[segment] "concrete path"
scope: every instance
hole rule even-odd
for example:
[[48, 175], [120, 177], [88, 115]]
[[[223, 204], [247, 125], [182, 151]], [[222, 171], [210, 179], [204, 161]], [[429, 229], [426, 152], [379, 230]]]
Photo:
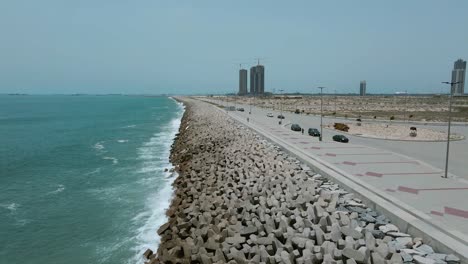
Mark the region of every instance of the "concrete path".
[[[331, 136], [338, 133], [324, 129], [324, 139], [321, 143], [317, 138], [289, 130], [289, 124], [298, 123], [307, 130], [310, 126], [320, 129], [320, 118], [288, 113], [283, 113], [286, 117], [282, 125], [278, 125], [277, 113], [266, 109], [254, 108], [249, 116], [249, 106], [244, 106], [245, 112], [229, 112], [228, 115], [235, 117], [240, 121], [247, 123], [247, 116], [250, 120], [250, 124], [257, 126], [295, 147], [300, 148], [303, 153], [317, 158], [345, 172], [358, 180], [366, 183], [425, 214], [427, 220], [444, 228], [449, 232], [468, 242], [468, 182], [465, 178], [468, 174], [465, 170], [456, 170], [462, 173], [464, 177], [458, 177], [452, 174], [449, 179], [442, 178], [443, 170], [440, 162], [434, 166], [414, 157], [416, 152], [428, 156], [428, 160], [435, 159], [431, 154], [424, 153], [430, 151], [437, 152], [443, 162], [445, 142], [407, 142], [370, 139], [349, 136], [351, 143], [339, 143], [331, 141]], [[468, 149], [467, 140], [452, 143], [452, 152], [457, 152], [468, 162]], [[273, 112], [274, 118], [265, 116], [269, 112]], [[458, 166], [466, 168], [465, 163], [461, 162]], [[462, 131], [463, 127], [458, 127], [458, 132]], [[456, 149], [460, 145], [465, 147], [462, 149]]]
[[[445, 158], [446, 142], [420, 142], [396, 141], [379, 139], [365, 138], [349, 135], [350, 142], [356, 144], [388, 150], [397, 153], [408, 156], [427, 163], [442, 169], [445, 167]], [[453, 141], [450, 146], [450, 153], [449, 172], [462, 178], [468, 181], [468, 139], [459, 141]], [[320, 116], [299, 115], [287, 112], [282, 114], [286, 117], [285, 123], [297, 123], [306, 128], [313, 127], [320, 129]], [[279, 110], [274, 111], [255, 107], [252, 107], [252, 113], [251, 118], [260, 119], [267, 119], [266, 114], [271, 111], [274, 115], [272, 122], [277, 124], [278, 119], [275, 117], [279, 114]], [[468, 126], [462, 126], [452, 126], [452, 132], [463, 135], [468, 138]], [[323, 124], [327, 124], [337, 122], [354, 122], [351, 120], [347, 120], [324, 117]], [[446, 132], [447, 127], [439, 125], [424, 125], [425, 128]], [[324, 130], [324, 139], [330, 139], [337, 131]], [[249, 105], [242, 105], [245, 109], [244, 116], [248, 115]], [[423, 124], [413, 124], [419, 128]]]

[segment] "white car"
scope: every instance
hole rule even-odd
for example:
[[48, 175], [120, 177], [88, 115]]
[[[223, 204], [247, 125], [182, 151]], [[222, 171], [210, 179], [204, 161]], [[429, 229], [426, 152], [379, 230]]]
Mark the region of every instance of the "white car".
[[274, 117], [272, 113], [267, 113], [267, 117]]

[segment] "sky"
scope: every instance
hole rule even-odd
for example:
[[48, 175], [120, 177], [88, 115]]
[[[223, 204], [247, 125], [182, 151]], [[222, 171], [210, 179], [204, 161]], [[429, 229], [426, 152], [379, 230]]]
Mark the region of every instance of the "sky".
[[246, 68], [256, 65], [258, 57], [265, 68], [265, 90], [278, 92], [281, 88], [287, 92], [318, 92], [317, 86], [325, 86], [329, 92], [345, 93], [358, 92], [360, 80], [366, 80], [368, 93], [390, 93], [406, 90], [411, 93], [436, 93], [449, 90], [441, 82], [450, 80], [454, 61], [459, 58], [468, 60], [468, 1], [464, 0], [365, 0], [293, 1], [257, 0], [217, 1], [138, 0], [1, 0], [0, 5], [0, 93], [61, 94], [86, 93], [171, 94], [222, 93], [237, 91], [239, 63]]

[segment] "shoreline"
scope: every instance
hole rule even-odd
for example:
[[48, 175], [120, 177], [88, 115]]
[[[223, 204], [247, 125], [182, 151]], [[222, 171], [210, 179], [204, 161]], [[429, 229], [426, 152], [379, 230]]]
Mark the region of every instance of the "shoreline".
[[[182, 124], [182, 120], [186, 112], [186, 107], [184, 103], [172, 97], [168, 97], [169, 99], [174, 101], [177, 105], [178, 110], [182, 111], [181, 116], [172, 120], [171, 122], [181, 122], [174, 131], [170, 138], [172, 141], [168, 148], [167, 155], [168, 167], [163, 167], [162, 169], [164, 185], [160, 191], [154, 195], [154, 199], [158, 199], [155, 202], [159, 205], [164, 205], [162, 206], [156, 206], [157, 213], [151, 217], [155, 216], [157, 219], [153, 219], [153, 220], [157, 222], [151, 229], [147, 230], [153, 238], [151, 242], [147, 240], [147, 247], [139, 249], [139, 252], [137, 256], [138, 263], [146, 263], [146, 256], [148, 252], [153, 252], [152, 248], [158, 248], [161, 242], [161, 237], [157, 234], [155, 240], [153, 235], [154, 230], [159, 228], [168, 221], [168, 217], [166, 214], [167, 210], [170, 209], [175, 192], [174, 185], [173, 187], [174, 182], [179, 176], [174, 163], [171, 159], [173, 146], [176, 141]], [[155, 243], [156, 247], [153, 247]]]
[[440, 258], [450, 263], [459, 263], [454, 255], [437, 254], [419, 238], [413, 238], [403, 233], [384, 216], [367, 207], [362, 201], [320, 175], [314, 173], [306, 166], [242, 125], [228, 117], [221, 111], [214, 111], [213, 107], [190, 99], [183, 99], [186, 109], [176, 138], [171, 149], [171, 160], [179, 176], [174, 182], [174, 197], [166, 213], [170, 220], [157, 230], [162, 239], [156, 255], [148, 250], [144, 255], [150, 264], [161, 263], [368, 263], [412, 263]]

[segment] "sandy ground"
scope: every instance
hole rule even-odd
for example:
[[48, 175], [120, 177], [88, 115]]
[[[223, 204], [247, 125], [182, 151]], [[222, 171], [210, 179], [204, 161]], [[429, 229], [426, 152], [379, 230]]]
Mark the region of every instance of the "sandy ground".
[[[324, 95], [322, 99], [323, 114], [327, 116], [332, 116], [367, 119], [388, 120], [392, 117], [396, 120], [432, 121], [443, 122], [447, 121], [448, 111], [448, 95], [418, 96], [390, 95], [386, 96], [370, 96]], [[296, 109], [305, 114], [320, 114], [321, 102], [320, 96], [316, 95], [301, 95], [297, 96], [287, 95], [276, 95], [267, 97], [229, 96], [222, 96], [217, 99], [223, 100], [229, 104], [235, 105], [237, 103], [246, 104], [250, 104], [267, 109], [278, 110], [282, 108], [283, 111], [292, 112], [296, 111]], [[468, 122], [468, 97], [454, 97], [452, 105], [452, 121], [461, 121]]]
[[[350, 128], [348, 132], [349, 133], [354, 135], [372, 138], [386, 139], [399, 140], [422, 141], [445, 141], [447, 137], [447, 133], [421, 127], [417, 127], [417, 137], [410, 137], [410, 126], [389, 124], [369, 123], [361, 123], [361, 127], [354, 123], [346, 123]], [[463, 139], [463, 136], [451, 133], [451, 139], [457, 140], [458, 139]], [[328, 124], [326, 128], [334, 129], [333, 124]]]

